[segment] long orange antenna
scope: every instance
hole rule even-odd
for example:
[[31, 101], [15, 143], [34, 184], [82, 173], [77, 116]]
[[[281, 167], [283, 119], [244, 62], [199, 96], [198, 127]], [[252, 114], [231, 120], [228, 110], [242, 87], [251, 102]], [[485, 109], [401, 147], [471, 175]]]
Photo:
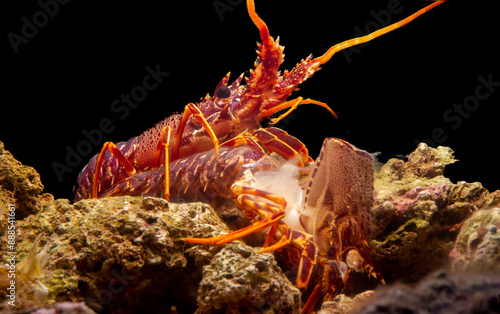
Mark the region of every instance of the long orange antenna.
[[248, 0], [247, 3], [247, 9], [249, 13], [250, 17], [255, 25], [259, 30], [261, 36], [262, 44], [265, 45], [269, 42], [270, 37], [269, 30], [266, 24], [256, 13], [254, 0]]
[[367, 42], [376, 38], [380, 36], [388, 33], [396, 29], [409, 23], [423, 14], [427, 12], [446, 1], [437, 1], [421, 9], [413, 14], [402, 20], [364, 36], [351, 39], [335, 45], [330, 48], [325, 54], [319, 57], [312, 60], [314, 62], [319, 62], [320, 65], [325, 63], [329, 61], [335, 53], [336, 53], [350, 47]]

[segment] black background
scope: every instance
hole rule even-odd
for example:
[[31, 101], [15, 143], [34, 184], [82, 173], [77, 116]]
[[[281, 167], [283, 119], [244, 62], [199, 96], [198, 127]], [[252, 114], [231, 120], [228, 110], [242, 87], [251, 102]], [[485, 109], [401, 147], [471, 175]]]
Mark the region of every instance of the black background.
[[[230, 70], [233, 78], [253, 67], [258, 31], [249, 19], [244, 1], [228, 0], [109, 3], [73, 0], [63, 5], [28, 42], [19, 46], [16, 54], [8, 38], [9, 33], [22, 34], [23, 16], [30, 20], [41, 8], [37, 1], [23, 1], [23, 6], [2, 8], [2, 20], [6, 21], [3, 40], [3, 99], [0, 139], [21, 163], [35, 167], [41, 175], [46, 191], [58, 197], [71, 198], [76, 176], [93, 154], [98, 153], [102, 143], [93, 147], [92, 153], [58, 180], [52, 166], [53, 162], [65, 163], [67, 145], [75, 149], [85, 138], [81, 131], [97, 129], [102, 118], [112, 119], [115, 129], [101, 141], [121, 142], [138, 135], [164, 118], [213, 91], [220, 79]], [[446, 174], [454, 181], [480, 181], [490, 190], [500, 189], [498, 158], [498, 122], [499, 88], [486, 99], [454, 130], [443, 118], [443, 113], [473, 94], [479, 83], [478, 76], [500, 81], [498, 37], [500, 29], [496, 10], [480, 1], [470, 2], [457, 0], [445, 3], [403, 28], [375, 40], [347, 59], [341, 51], [293, 95], [307, 97], [328, 103], [340, 116], [336, 121], [322, 108], [310, 105], [299, 107], [289, 119], [278, 125], [305, 142], [313, 157], [317, 156], [325, 137], [339, 137], [371, 152], [381, 152], [381, 160], [407, 155], [417, 147], [416, 142], [430, 137], [434, 129], [441, 128], [447, 138], [440, 144], [452, 147], [460, 162], [448, 167]], [[307, 1], [261, 0], [256, 3], [257, 12], [265, 21], [274, 37], [279, 36], [286, 55], [282, 69], [289, 69], [309, 54], [319, 56], [335, 43], [357, 36], [355, 27], [364, 30], [366, 25], [376, 20], [372, 12], [386, 11], [389, 1]], [[111, 109], [111, 103], [142, 83], [146, 66], [157, 66], [169, 76], [122, 120]], [[401, 13], [391, 15], [391, 23], [401, 19], [430, 3], [424, 1], [400, 0]], [[232, 9], [218, 13], [213, 3], [225, 3]]]

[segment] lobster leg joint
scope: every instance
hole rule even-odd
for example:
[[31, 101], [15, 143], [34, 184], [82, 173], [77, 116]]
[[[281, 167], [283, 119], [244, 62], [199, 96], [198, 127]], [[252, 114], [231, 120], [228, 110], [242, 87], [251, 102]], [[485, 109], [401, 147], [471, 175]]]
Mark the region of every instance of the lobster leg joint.
[[97, 198], [99, 189], [100, 170], [102, 166], [104, 159], [105, 153], [109, 150], [115, 157], [118, 161], [124, 168], [129, 176], [135, 175], [136, 171], [134, 167], [130, 162], [117, 147], [114, 143], [110, 142], [105, 142], [97, 158], [94, 176], [92, 186], [92, 198]]
[[[165, 187], [164, 198], [168, 201], [170, 197], [170, 188], [169, 167], [169, 149], [170, 143], [171, 131], [170, 127], [165, 127], [162, 132], [162, 139], [160, 142], [163, 146], [165, 152], [164, 157], [164, 181]], [[164, 137], [164, 133], [166, 133], [166, 138], [165, 142], [162, 141]]]
[[214, 143], [216, 154], [217, 160], [219, 156], [218, 150], [219, 144], [218, 139], [214, 131], [204, 116], [201, 110], [195, 105], [195, 104], [191, 103], [186, 106], [179, 124], [173, 146], [172, 160], [176, 160], [179, 155], [179, 151], [182, 137], [186, 124], [192, 115], [196, 120], [199, 123], [203, 126]]

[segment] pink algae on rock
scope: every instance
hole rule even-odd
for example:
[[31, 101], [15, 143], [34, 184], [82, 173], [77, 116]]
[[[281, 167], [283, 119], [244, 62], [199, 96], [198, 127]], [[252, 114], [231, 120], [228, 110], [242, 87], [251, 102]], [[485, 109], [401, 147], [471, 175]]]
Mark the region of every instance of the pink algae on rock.
[[372, 243], [375, 249], [376, 259], [387, 281], [401, 280], [415, 282], [433, 270], [447, 265], [450, 261], [448, 256], [454, 245], [455, 239], [464, 221], [479, 209], [500, 203], [500, 191], [489, 193], [480, 183], [452, 182], [444, 176], [445, 166], [456, 162], [451, 149], [446, 147], [431, 148], [422, 142], [415, 151], [408, 156], [408, 160], [392, 159], [385, 163], [375, 177], [376, 204], [373, 210], [377, 220], [377, 234]]

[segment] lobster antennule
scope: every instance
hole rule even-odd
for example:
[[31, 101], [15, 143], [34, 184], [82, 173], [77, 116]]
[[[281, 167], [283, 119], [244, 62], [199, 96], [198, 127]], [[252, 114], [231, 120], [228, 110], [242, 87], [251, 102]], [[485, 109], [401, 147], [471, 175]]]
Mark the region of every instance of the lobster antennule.
[[431, 4], [421, 9], [413, 14], [402, 20], [364, 36], [359, 37], [347, 40], [333, 46], [323, 55], [312, 60], [314, 62], [318, 62], [318, 65], [321, 65], [327, 62], [332, 58], [334, 54], [350, 47], [370, 41], [378, 37], [388, 33], [409, 23], [423, 14], [427, 12], [446, 1], [436, 1]]

